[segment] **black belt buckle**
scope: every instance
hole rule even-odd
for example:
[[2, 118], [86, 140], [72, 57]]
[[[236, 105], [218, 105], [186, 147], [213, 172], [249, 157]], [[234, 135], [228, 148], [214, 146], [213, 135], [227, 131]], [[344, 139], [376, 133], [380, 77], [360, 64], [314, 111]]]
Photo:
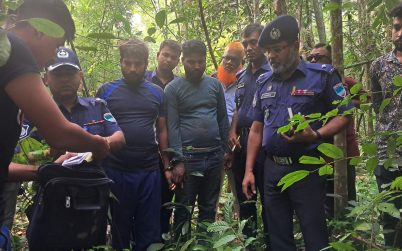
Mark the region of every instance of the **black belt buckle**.
[[276, 156], [272, 156], [272, 158], [271, 158], [276, 164], [281, 165], [292, 165], [293, 163], [292, 157], [284, 157]]

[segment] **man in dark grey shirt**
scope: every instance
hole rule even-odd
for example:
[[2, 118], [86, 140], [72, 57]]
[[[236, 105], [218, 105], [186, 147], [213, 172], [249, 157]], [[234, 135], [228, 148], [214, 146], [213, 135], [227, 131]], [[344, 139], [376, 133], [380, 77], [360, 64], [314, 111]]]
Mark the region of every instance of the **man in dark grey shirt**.
[[[219, 81], [214, 78], [204, 75], [206, 64], [206, 48], [203, 42], [196, 40], [189, 40], [182, 45], [182, 61], [185, 71], [185, 77], [176, 79], [169, 83], [165, 89], [167, 104], [167, 116], [169, 147], [174, 150], [172, 158], [173, 165], [173, 181], [176, 185], [176, 202], [188, 206], [194, 206], [197, 195], [199, 210], [198, 221], [214, 221], [216, 212], [216, 205], [219, 195], [222, 163], [225, 152], [229, 152], [227, 141], [229, 126], [223, 89]], [[180, 226], [192, 216], [183, 208], [175, 210], [175, 225]], [[181, 227], [177, 227], [178, 234], [181, 234]]]

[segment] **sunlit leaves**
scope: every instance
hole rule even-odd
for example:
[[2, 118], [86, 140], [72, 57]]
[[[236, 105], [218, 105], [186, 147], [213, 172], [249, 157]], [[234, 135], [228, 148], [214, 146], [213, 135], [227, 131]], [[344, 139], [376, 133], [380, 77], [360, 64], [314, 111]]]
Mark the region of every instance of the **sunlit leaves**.
[[281, 192], [282, 190], [282, 192], [295, 183], [303, 179], [309, 175], [310, 173], [309, 171], [305, 170], [298, 170], [288, 174], [281, 178], [282, 179], [278, 182], [277, 186], [282, 186]]
[[398, 177], [393, 181], [391, 185], [391, 189], [396, 190], [400, 190], [401, 192], [402, 188], [402, 177], [400, 177], [402, 176]]
[[165, 10], [160, 10], [155, 16], [155, 21], [158, 27], [161, 28], [165, 25], [166, 21], [167, 15]]
[[342, 150], [338, 147], [332, 144], [328, 143], [321, 143], [317, 148], [320, 152], [329, 157], [334, 159], [338, 159], [343, 158], [344, 154]]
[[319, 168], [319, 176], [330, 175], [332, 175], [334, 170], [332, 169], [334, 168], [330, 165], [325, 165]]
[[30, 18], [25, 20], [27, 22], [34, 28], [38, 31], [43, 33], [48, 36], [56, 38], [60, 38], [64, 37], [65, 32], [63, 28], [59, 25], [54, 22], [47, 19], [41, 18]]
[[363, 144], [362, 147], [363, 152], [367, 154], [369, 156], [375, 156], [377, 153], [377, 145], [373, 143], [365, 143], [367, 144]]
[[399, 211], [395, 206], [393, 203], [383, 202], [378, 205], [378, 209], [382, 212], [386, 213], [392, 216], [393, 217], [400, 219], [401, 217]]
[[0, 33], [0, 67], [6, 64], [10, 56], [11, 50], [11, 45], [9, 40], [7, 36], [7, 32], [3, 30], [1, 30]]
[[325, 160], [321, 157], [317, 158], [319, 157], [307, 156], [301, 156], [299, 159], [299, 163], [304, 164], [326, 164]]
[[116, 36], [111, 33], [107, 32], [100, 32], [96, 33], [90, 33], [86, 36], [90, 38], [101, 39], [116, 39]]

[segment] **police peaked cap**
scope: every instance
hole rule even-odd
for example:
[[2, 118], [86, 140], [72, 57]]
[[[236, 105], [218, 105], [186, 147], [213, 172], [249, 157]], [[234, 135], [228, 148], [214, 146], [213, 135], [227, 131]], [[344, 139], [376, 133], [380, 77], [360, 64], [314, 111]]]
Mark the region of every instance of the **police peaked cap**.
[[295, 18], [291, 16], [287, 15], [283, 15], [278, 17], [266, 25], [263, 30], [259, 38], [258, 44], [260, 47], [264, 47], [268, 44], [273, 44], [285, 41], [288, 42], [293, 42], [298, 40], [299, 30], [298, 24]]

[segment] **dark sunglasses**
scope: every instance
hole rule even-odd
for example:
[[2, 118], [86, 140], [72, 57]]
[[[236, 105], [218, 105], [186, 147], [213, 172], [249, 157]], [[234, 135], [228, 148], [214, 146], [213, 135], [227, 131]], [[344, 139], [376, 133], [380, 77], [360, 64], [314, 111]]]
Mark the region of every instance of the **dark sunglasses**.
[[311, 54], [313, 55], [309, 55], [307, 58], [307, 61], [311, 62], [314, 58], [315, 61], [318, 61], [325, 58], [328, 59], [330, 59], [325, 55], [315, 54]]

